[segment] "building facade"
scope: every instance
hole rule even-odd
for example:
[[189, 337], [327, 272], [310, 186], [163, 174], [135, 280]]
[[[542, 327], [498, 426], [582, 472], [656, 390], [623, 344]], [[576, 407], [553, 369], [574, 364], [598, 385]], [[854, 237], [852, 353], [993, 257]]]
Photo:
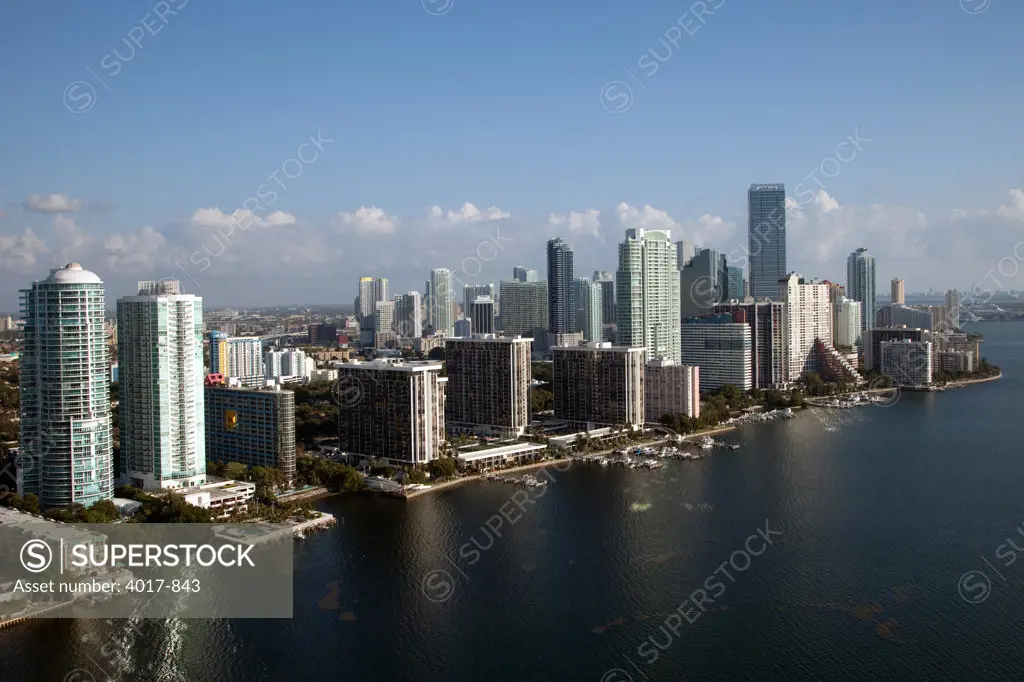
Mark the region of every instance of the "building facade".
[[864, 334], [863, 341], [864, 364], [865, 370], [870, 371], [874, 370], [881, 371], [881, 342], [886, 341], [898, 341], [907, 340], [915, 342], [930, 340], [930, 335], [927, 331], [917, 328], [897, 327], [899, 328], [878, 328], [870, 329]]
[[866, 248], [859, 248], [849, 254], [847, 261], [847, 296], [862, 303], [861, 314], [861, 330], [862, 334], [876, 322], [876, 290], [875, 261], [874, 257], [868, 254]]
[[828, 347], [833, 346], [832, 321], [832, 307], [829, 300], [829, 287], [824, 284], [802, 278], [797, 273], [790, 273], [779, 286], [779, 295], [786, 305], [786, 328], [787, 368], [789, 381], [795, 381], [805, 373], [819, 370], [818, 355], [815, 351], [815, 341], [819, 340]]
[[606, 271], [594, 271], [593, 281], [599, 285], [601, 290], [602, 318], [602, 325], [613, 325], [616, 323], [615, 302], [615, 275]]
[[552, 333], [567, 333], [575, 331], [575, 303], [573, 299], [574, 265], [574, 252], [560, 237], [547, 241], [548, 293], [548, 331]]
[[771, 184], [752, 184], [748, 191], [748, 247], [750, 295], [756, 298], [773, 298], [779, 295], [778, 285], [788, 272], [787, 267], [785, 186], [781, 183]]
[[862, 303], [842, 296], [833, 304], [834, 346], [843, 346], [853, 348], [859, 345], [862, 337], [861, 312]]
[[728, 299], [726, 295], [728, 288], [728, 267], [725, 255], [715, 249], [700, 249], [687, 264], [680, 265], [680, 313], [681, 319], [706, 315], [715, 305]]
[[603, 342], [574, 347], [553, 348], [553, 385], [555, 418], [567, 421], [576, 428], [591, 429], [595, 426], [612, 426], [623, 425], [642, 426], [645, 419], [644, 394], [644, 367], [646, 352], [645, 348], [613, 346], [609, 343]]
[[395, 362], [376, 360], [368, 363], [352, 362], [339, 366], [339, 382], [359, 390], [351, 392], [359, 398], [353, 401], [341, 401], [339, 408], [339, 448], [357, 462], [378, 458], [387, 465], [422, 465], [438, 457], [445, 438], [445, 392], [447, 379], [441, 376], [442, 363], [433, 361]]
[[645, 403], [646, 421], [650, 423], [658, 422], [665, 414], [684, 414], [694, 419], [700, 416], [700, 368], [696, 366], [683, 365], [667, 358], [660, 358], [648, 362], [645, 369]]
[[898, 327], [902, 326], [932, 330], [934, 314], [931, 310], [923, 310], [903, 305], [885, 305], [877, 308], [872, 327]]
[[259, 466], [279, 469], [290, 482], [295, 476], [295, 408], [294, 393], [275, 386], [263, 388], [250, 388], [220, 385], [215, 378], [208, 377], [204, 389], [206, 449], [206, 459], [218, 462], [238, 462], [251, 467]]
[[489, 296], [478, 296], [471, 304], [467, 312], [471, 320], [471, 328], [472, 334], [493, 334], [495, 331], [495, 305], [493, 299]]
[[576, 278], [574, 285], [574, 299], [576, 303], [576, 329], [582, 333], [585, 340], [591, 342], [603, 340], [603, 310], [602, 287], [600, 283], [591, 281], [587, 278]]
[[338, 327], [334, 324], [315, 323], [308, 326], [307, 331], [307, 341], [309, 345], [316, 346], [326, 346], [330, 347], [337, 346], [338, 342]]
[[733, 321], [745, 323], [750, 327], [752, 348], [752, 386], [759, 389], [780, 388], [788, 383], [788, 358], [786, 344], [787, 327], [785, 313], [785, 304], [780, 301], [756, 300], [749, 298], [742, 302], [732, 301], [713, 306], [711, 314], [727, 313], [733, 316]]
[[427, 304], [431, 311], [430, 315], [432, 327], [432, 332], [444, 336], [451, 336], [454, 330], [454, 323], [455, 319], [453, 307], [454, 301], [452, 285], [452, 275], [450, 270], [445, 268], [432, 269]]
[[79, 503], [87, 506], [112, 498], [114, 480], [110, 397], [109, 362], [104, 324], [105, 292], [101, 278], [72, 261], [62, 268], [52, 270], [47, 279], [34, 282], [31, 289], [21, 291], [21, 315], [24, 320], [24, 342], [19, 362], [20, 422], [18, 493], [36, 493], [43, 509]]
[[549, 322], [548, 307], [548, 290], [547, 283], [543, 281], [535, 282], [503, 281], [499, 285], [501, 310], [500, 317], [500, 327], [505, 334], [511, 336], [534, 336], [537, 330], [546, 330]]
[[202, 298], [181, 292], [177, 281], [156, 282], [139, 282], [137, 295], [117, 300], [118, 357], [119, 383], [120, 474], [133, 486], [145, 490], [192, 487], [206, 482], [206, 455], [204, 422]]
[[421, 293], [414, 291], [395, 296], [394, 331], [401, 338], [419, 338], [423, 333]]
[[536, 282], [541, 281], [540, 274], [537, 270], [529, 270], [522, 266], [515, 266], [513, 269], [513, 280], [519, 282]]
[[445, 419], [449, 430], [454, 433], [472, 433], [510, 437], [523, 436], [530, 420], [531, 354], [531, 340], [526, 338], [490, 337], [465, 339], [449, 339], [445, 341], [447, 384], [445, 391]]
[[683, 321], [682, 330], [683, 364], [699, 367], [700, 392], [714, 391], [726, 385], [732, 385], [743, 391], [749, 391], [754, 387], [753, 376], [753, 348], [751, 328], [746, 322], [737, 322], [733, 314], [721, 313], [698, 318], [689, 318]]
[[959, 291], [950, 289], [946, 292], [944, 304], [947, 322], [943, 329], [958, 330], [961, 324], [962, 305]]
[[907, 339], [880, 342], [880, 371], [885, 375], [892, 377], [894, 384], [899, 386], [916, 387], [925, 387], [931, 385], [933, 377], [933, 366], [932, 345], [930, 341], [914, 341]]
[[619, 245], [619, 265], [616, 275], [616, 302], [618, 343], [623, 347], [646, 347], [649, 357], [666, 357], [680, 361], [680, 281], [675, 248], [668, 230], [631, 229], [626, 231], [626, 240]]
[[890, 301], [891, 305], [905, 305], [905, 284], [903, 278], [894, 278], [891, 282], [891, 290]]

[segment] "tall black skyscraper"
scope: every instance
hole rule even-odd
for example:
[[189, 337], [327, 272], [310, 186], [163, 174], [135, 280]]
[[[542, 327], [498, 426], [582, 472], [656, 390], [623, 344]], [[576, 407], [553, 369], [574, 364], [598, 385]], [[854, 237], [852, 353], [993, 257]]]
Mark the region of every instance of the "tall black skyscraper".
[[575, 305], [573, 293], [574, 274], [573, 267], [573, 252], [561, 238], [555, 238], [548, 241], [547, 246], [548, 290], [548, 331], [552, 333], [567, 333], [575, 331]]
[[749, 286], [751, 296], [758, 298], [767, 297], [776, 299], [779, 295], [779, 281], [785, 278], [787, 273], [786, 254], [786, 201], [784, 184], [753, 184], [748, 191]]

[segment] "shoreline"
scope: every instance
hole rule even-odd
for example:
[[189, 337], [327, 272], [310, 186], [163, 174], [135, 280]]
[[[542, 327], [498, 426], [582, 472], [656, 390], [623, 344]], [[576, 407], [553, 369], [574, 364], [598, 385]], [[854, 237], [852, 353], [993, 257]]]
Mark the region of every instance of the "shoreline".
[[973, 384], [990, 382], [1001, 379], [1003, 375], [1001, 369], [998, 374], [988, 377], [983, 377], [974, 379], [958, 380], [941, 385], [941, 388], [957, 388]]

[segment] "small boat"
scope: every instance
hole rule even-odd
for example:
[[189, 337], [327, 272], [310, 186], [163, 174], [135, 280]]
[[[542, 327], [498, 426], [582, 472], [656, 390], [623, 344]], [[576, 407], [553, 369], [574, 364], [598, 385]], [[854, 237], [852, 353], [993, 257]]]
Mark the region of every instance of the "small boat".
[[737, 444], [729, 444], [728, 446], [730, 450], [736, 451], [735, 450], [740, 450], [740, 446]]

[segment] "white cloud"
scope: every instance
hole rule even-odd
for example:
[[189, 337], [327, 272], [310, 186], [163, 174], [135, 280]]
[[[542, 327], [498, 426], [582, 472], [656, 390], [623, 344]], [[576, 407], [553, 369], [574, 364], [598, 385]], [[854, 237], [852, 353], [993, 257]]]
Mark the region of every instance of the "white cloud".
[[472, 203], [466, 202], [460, 209], [456, 210], [449, 209], [446, 214], [440, 206], [435, 205], [428, 208], [428, 217], [441, 225], [456, 225], [486, 221], [493, 221], [511, 218], [511, 213], [504, 211], [496, 206], [492, 206], [482, 212]]
[[95, 241], [93, 237], [80, 228], [72, 218], [59, 213], [54, 219], [53, 224], [57, 251], [62, 262], [77, 261], [82, 260], [83, 254], [87, 254]]
[[566, 226], [571, 232], [589, 235], [597, 237], [600, 233], [600, 229], [601, 225], [600, 220], [601, 211], [597, 209], [590, 209], [583, 211], [573, 211], [567, 214], [549, 214], [549, 224], [553, 226]]
[[233, 225], [234, 227], [247, 229], [251, 227], [277, 227], [294, 224], [296, 220], [295, 215], [278, 210], [262, 217], [247, 209], [237, 209], [231, 214], [226, 214], [218, 208], [202, 208], [195, 211], [189, 221], [199, 226], [216, 227]]
[[49, 251], [46, 245], [36, 234], [32, 229], [28, 228], [20, 235], [14, 235], [8, 236], [0, 235], [0, 264], [6, 269], [23, 271], [31, 269], [37, 266], [36, 255]]
[[32, 195], [21, 205], [27, 210], [38, 212], [53, 213], [74, 212], [81, 209], [81, 201], [66, 194], [56, 193], [48, 195]]
[[167, 238], [149, 225], [135, 233], [109, 235], [104, 241], [103, 246], [108, 267], [117, 272], [153, 273], [158, 267], [166, 266], [167, 261]]
[[371, 236], [394, 233], [395, 229], [400, 223], [399, 219], [393, 215], [388, 215], [382, 208], [374, 207], [361, 207], [354, 212], [341, 212], [335, 216], [335, 222], [343, 229], [354, 231], [358, 234]]

